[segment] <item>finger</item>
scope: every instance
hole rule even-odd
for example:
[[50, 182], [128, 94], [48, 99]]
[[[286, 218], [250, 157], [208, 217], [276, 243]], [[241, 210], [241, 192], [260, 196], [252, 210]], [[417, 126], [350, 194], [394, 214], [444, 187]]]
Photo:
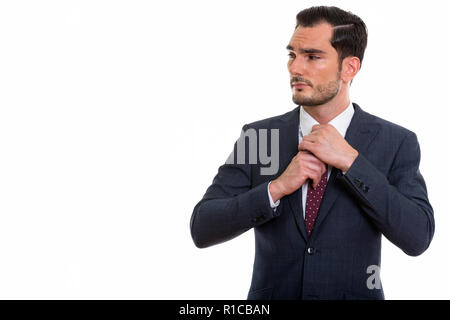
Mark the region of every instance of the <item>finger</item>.
[[318, 173], [320, 174], [316, 174], [316, 181], [315, 179], [316, 183], [314, 184], [314, 188], [317, 188], [322, 178], [323, 173]]
[[338, 133], [340, 134], [338, 135], [341, 135], [337, 129], [336, 128], [336, 127], [331, 124], [327, 124], [327, 129], [331, 134], [331, 132]]
[[314, 157], [313, 162], [316, 166], [316, 170], [320, 173], [321, 176], [326, 170], [326, 163], [321, 160], [315, 156]]
[[306, 140], [303, 140], [299, 146], [299, 150], [306, 150], [312, 152], [310, 153], [314, 153], [315, 148], [314, 147], [314, 143], [310, 141]]
[[312, 179], [313, 181], [313, 183], [312, 184], [314, 190], [318, 185], [320, 181], [316, 176]]
[[298, 151], [300, 151], [304, 150], [304, 148], [303, 141], [299, 144], [298, 145]]
[[308, 151], [303, 151], [303, 150], [299, 152], [304, 160], [308, 162], [308, 164], [312, 166], [311, 168], [315, 170], [320, 170], [320, 168], [321, 160], [316, 157], [312, 152]]
[[315, 156], [316, 162], [315, 162], [318, 166], [318, 171], [320, 174], [321, 177], [326, 170], [327, 170], [326, 163], [322, 161], [316, 157]]
[[322, 125], [318, 124], [314, 125], [313, 124], [311, 132], [317, 131], [318, 130], [322, 128]]
[[299, 153], [311, 155], [315, 156], [313, 154], [313, 153], [307, 150], [299, 150]]
[[311, 132], [310, 134], [303, 136], [302, 141], [309, 141], [314, 142], [317, 138], [318, 132]]
[[308, 173], [307, 174], [311, 181], [311, 185], [312, 185], [314, 189], [319, 183], [321, 178], [321, 175], [318, 174], [319, 166], [313, 163], [309, 163], [306, 170], [307, 170]]

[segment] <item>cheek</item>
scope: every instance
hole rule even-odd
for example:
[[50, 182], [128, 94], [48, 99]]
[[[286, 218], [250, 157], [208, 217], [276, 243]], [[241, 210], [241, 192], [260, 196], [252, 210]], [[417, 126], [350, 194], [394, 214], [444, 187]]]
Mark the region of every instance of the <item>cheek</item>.
[[332, 78], [334, 79], [336, 74], [338, 71], [337, 67], [328, 63], [324, 61], [325, 62], [318, 62], [311, 70], [310, 74], [319, 82], [326, 82], [330, 80]]
[[311, 63], [309, 68], [308, 69], [308, 70], [310, 74], [319, 78], [323, 77], [323, 75], [327, 74], [329, 66], [325, 63], [320, 61], [316, 61], [316, 62]]

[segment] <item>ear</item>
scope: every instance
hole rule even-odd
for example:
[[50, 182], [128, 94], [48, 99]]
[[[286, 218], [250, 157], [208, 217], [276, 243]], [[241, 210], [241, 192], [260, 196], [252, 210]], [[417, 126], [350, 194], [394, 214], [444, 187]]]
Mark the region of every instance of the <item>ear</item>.
[[360, 62], [359, 58], [352, 56], [350, 56], [343, 59], [342, 64], [341, 79], [346, 83], [350, 83], [352, 79], [356, 76], [360, 69]]

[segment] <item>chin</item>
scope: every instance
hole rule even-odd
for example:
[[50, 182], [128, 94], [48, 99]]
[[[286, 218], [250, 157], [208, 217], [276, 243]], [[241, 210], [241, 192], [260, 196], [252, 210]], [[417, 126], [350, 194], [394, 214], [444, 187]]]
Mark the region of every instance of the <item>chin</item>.
[[298, 105], [308, 106], [311, 101], [311, 99], [310, 97], [300, 96], [301, 97], [294, 95], [293, 98], [292, 97], [294, 103]]

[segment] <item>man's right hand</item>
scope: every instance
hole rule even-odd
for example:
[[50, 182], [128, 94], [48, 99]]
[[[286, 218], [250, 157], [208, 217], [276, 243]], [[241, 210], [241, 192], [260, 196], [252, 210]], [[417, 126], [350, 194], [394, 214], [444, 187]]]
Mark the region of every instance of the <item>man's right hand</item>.
[[292, 193], [299, 189], [308, 179], [312, 179], [314, 189], [318, 185], [324, 172], [326, 171], [326, 164], [320, 160], [311, 153], [306, 151], [299, 151], [282, 174], [276, 179], [271, 182], [269, 188], [270, 193], [274, 202], [276, 202], [283, 197]]

